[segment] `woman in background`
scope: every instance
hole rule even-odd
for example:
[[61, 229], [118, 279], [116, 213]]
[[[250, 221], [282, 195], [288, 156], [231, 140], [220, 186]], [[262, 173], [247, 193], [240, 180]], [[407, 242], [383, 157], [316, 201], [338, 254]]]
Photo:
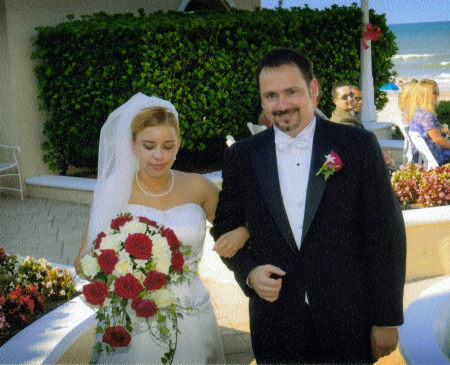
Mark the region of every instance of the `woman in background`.
[[[437, 83], [433, 80], [423, 79], [414, 87], [415, 91], [415, 97], [411, 97], [407, 106], [408, 110], [408, 114], [411, 119], [409, 130], [417, 132], [420, 134], [427, 144], [439, 165], [443, 165], [450, 161], [450, 141], [444, 137], [450, 133], [449, 128], [444, 128], [439, 122], [435, 113], [435, 107], [438, 101], [439, 91]], [[414, 149], [415, 156], [417, 155], [415, 148]]]
[[411, 117], [409, 114], [408, 109], [408, 105], [412, 99], [416, 96], [415, 92], [415, 88], [419, 80], [413, 79], [403, 87], [398, 99], [399, 108], [402, 112], [402, 122], [405, 127], [405, 129], [409, 128], [410, 121], [413, 117], [415, 110], [411, 110]]

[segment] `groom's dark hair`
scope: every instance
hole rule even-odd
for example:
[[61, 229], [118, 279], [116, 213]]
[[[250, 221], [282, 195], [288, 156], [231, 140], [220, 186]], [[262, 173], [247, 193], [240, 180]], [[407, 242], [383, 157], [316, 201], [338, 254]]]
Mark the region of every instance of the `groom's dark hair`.
[[301, 72], [306, 81], [308, 86], [314, 77], [313, 70], [313, 65], [311, 61], [304, 55], [298, 51], [294, 49], [288, 48], [278, 48], [267, 52], [258, 65], [255, 74], [255, 78], [258, 89], [260, 88], [259, 79], [260, 74], [263, 68], [272, 68], [279, 67], [283, 65], [290, 65], [297, 66]]

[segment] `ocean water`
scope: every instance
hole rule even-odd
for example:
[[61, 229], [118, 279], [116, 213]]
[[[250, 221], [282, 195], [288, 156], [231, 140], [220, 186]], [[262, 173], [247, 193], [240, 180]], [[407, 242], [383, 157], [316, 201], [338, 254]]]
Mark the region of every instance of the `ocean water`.
[[394, 68], [397, 71], [399, 79], [403, 77], [420, 79], [426, 78], [435, 80], [438, 84], [441, 91], [450, 91], [450, 21], [438, 22], [389, 25], [390, 30], [396, 35], [396, 42], [399, 49], [393, 58]]

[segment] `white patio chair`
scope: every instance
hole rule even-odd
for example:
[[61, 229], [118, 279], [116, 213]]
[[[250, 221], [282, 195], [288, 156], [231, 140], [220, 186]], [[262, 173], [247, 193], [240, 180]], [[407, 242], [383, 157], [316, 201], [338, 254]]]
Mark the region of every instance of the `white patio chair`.
[[413, 144], [416, 148], [419, 153], [419, 164], [423, 164], [427, 170], [434, 168], [439, 166], [439, 165], [425, 141], [418, 132], [409, 131], [409, 135]]
[[23, 200], [23, 194], [22, 179], [18, 160], [17, 155], [20, 151], [20, 147], [16, 146], [0, 145], [0, 178], [10, 177], [13, 176], [17, 176], [19, 183], [19, 189], [4, 185], [0, 185], [0, 189], [17, 191], [20, 192], [21, 200]]
[[404, 125], [401, 120], [399, 120], [393, 121], [400, 130], [404, 138], [403, 153], [402, 152], [403, 161], [402, 161], [404, 166], [405, 165], [411, 163], [413, 159], [413, 145], [410, 137], [408, 133], [409, 128], [404, 126]]
[[260, 132], [265, 130], [267, 127], [263, 125], [255, 124], [248, 122], [247, 125], [252, 135], [253, 135]]

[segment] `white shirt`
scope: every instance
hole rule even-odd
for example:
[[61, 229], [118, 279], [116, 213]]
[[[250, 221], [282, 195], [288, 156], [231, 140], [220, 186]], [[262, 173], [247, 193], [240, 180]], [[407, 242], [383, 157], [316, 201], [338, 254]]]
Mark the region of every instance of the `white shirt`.
[[[274, 125], [277, 164], [281, 193], [286, 213], [288, 217], [291, 229], [298, 247], [300, 250], [304, 216], [305, 212], [306, 196], [312, 152], [313, 139], [316, 123], [315, 114], [310, 124], [294, 138], [283, 132]], [[283, 148], [278, 147], [284, 142], [293, 142], [300, 146], [300, 148], [290, 145]]]

